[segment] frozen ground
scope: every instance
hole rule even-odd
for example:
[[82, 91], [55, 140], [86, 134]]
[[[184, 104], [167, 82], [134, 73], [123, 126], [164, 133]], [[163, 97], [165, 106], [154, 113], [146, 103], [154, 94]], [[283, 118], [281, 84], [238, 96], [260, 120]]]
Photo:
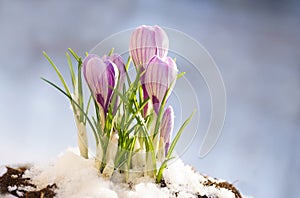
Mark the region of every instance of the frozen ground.
[[4, 0], [0, 0], [0, 134], [0, 164], [52, 159], [68, 146], [76, 146], [76, 135], [71, 112], [68, 108], [68, 102], [59, 94], [39, 80], [40, 76], [56, 79], [49, 65], [42, 56], [42, 50], [46, 50], [61, 66], [65, 61], [64, 54], [68, 46], [81, 53], [90, 49], [101, 40], [112, 33], [142, 24], [157, 24], [182, 30], [192, 36], [204, 45], [214, 57], [222, 73], [227, 91], [228, 102], [226, 119], [222, 136], [213, 151], [203, 159], [198, 159], [197, 152], [203, 134], [198, 135], [189, 149], [182, 157], [185, 162], [193, 165], [200, 171], [207, 174], [232, 181], [246, 194], [251, 194], [255, 197], [288, 197], [295, 198], [299, 194], [300, 156], [300, 94], [299, 90], [300, 82], [300, 14], [298, 1], [238, 1], [234, 0], [222, 1], [157, 1], [100, 1], [51, 1], [45, 2], [32, 0], [28, 2]]

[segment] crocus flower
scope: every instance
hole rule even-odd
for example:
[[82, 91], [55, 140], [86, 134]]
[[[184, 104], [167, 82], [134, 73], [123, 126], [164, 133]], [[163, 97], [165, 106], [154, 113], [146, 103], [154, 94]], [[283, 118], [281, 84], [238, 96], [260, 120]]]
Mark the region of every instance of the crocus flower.
[[[171, 93], [171, 92], [173, 88], [174, 87], [178, 72], [176, 64], [170, 57], [163, 58], [157, 57], [159, 56], [154, 56], [149, 62], [146, 69], [144, 78], [142, 83], [152, 101], [153, 105], [154, 111], [158, 114], [161, 103], [164, 97], [167, 93], [168, 89], [171, 89], [169, 93]], [[169, 97], [168, 95], [165, 97]]]
[[172, 135], [173, 131], [174, 123], [174, 112], [172, 106], [169, 106], [165, 111], [162, 118], [161, 124], [160, 135], [161, 139], [163, 142], [165, 154], [166, 155], [168, 151], [170, 144], [170, 139]]
[[130, 55], [136, 67], [141, 67], [142, 65], [142, 70], [146, 66], [151, 58], [155, 55], [156, 55], [161, 58], [163, 58], [167, 56], [169, 45], [169, 41], [167, 35], [163, 29], [156, 25], [154, 26], [148, 26], [142, 25], [135, 29], [131, 36], [130, 43], [129, 52], [130, 50]]
[[96, 55], [92, 54], [90, 54], [84, 59], [83, 64], [83, 71], [85, 79], [91, 91], [99, 106], [103, 109], [104, 115], [105, 116], [106, 115], [111, 98], [114, 86], [115, 87], [116, 86], [119, 74], [118, 69], [115, 63], [108, 59], [102, 60], [104, 59], [102, 59]]

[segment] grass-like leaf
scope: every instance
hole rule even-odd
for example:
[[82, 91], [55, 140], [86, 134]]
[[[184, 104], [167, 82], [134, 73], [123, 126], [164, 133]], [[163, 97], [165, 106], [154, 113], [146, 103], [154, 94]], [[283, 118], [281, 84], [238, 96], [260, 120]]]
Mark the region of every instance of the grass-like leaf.
[[[83, 96], [82, 81], [82, 74], [81, 70], [82, 66], [81, 58], [79, 58], [78, 65], [78, 84], [77, 82], [78, 86], [77, 84], [78, 88], [77, 86], [78, 94], [78, 102], [81, 108], [84, 108]], [[81, 112], [80, 115], [80, 121], [83, 121], [84, 116]]]
[[177, 75], [177, 79], [181, 78], [182, 77], [187, 73], [185, 72], [183, 72]]
[[51, 59], [44, 50], [43, 53], [43, 54], [49, 62], [57, 74], [63, 85], [68, 95], [71, 95], [70, 91], [61, 73], [57, 67]]
[[68, 48], [68, 50], [73, 56], [76, 60], [78, 62], [81, 60], [79, 56], [70, 48]]
[[171, 157], [173, 151], [182, 133], [185, 128], [191, 120], [194, 115], [196, 111], [195, 109], [192, 113], [183, 124], [177, 133], [171, 144], [168, 152], [166, 156], [167, 159]]
[[68, 52], [66, 52], [66, 56], [68, 63], [71, 77], [73, 88], [74, 91], [75, 89], [76, 83], [76, 79], [74, 70], [72, 62], [70, 56]]
[[[85, 112], [88, 116], [90, 106], [92, 99], [92, 95], [90, 95], [87, 105]], [[84, 123], [85, 125], [86, 123], [86, 118], [85, 116]]]
[[134, 150], [134, 146], [136, 141], [136, 135], [135, 137], [134, 135], [133, 140], [130, 147], [128, 156], [127, 161], [127, 165], [128, 171], [126, 171], [127, 175], [126, 176], [126, 182], [128, 179], [128, 175], [129, 171], [132, 158]]
[[113, 53], [114, 52], [114, 48], [112, 48], [108, 54], [108, 56], [111, 56]]

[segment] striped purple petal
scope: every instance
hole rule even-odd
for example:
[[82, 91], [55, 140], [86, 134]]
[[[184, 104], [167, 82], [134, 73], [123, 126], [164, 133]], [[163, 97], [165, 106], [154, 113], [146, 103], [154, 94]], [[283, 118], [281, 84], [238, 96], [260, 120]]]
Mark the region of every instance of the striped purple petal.
[[[111, 56], [105, 56], [101, 58], [104, 59], [108, 59], [114, 63], [117, 67], [119, 72], [119, 78], [118, 91], [122, 93], [123, 91], [124, 84], [126, 79], [126, 71], [125, 64], [122, 57], [120, 55], [116, 54], [112, 54]], [[120, 98], [117, 96], [114, 106], [113, 110], [113, 114], [115, 114], [118, 106], [119, 104]]]
[[151, 100], [152, 100], [154, 110], [158, 115], [158, 113], [161, 103], [169, 88], [171, 89], [170, 94], [173, 88], [174, 87], [178, 72], [176, 64], [170, 57], [162, 58], [164, 59], [157, 57], [159, 56], [154, 56], [149, 62], [146, 69], [145, 76], [143, 82], [142, 82]]
[[151, 58], [155, 55], [156, 55], [162, 58], [166, 57], [168, 52], [169, 45], [169, 41], [167, 35], [163, 29], [156, 25], [154, 26], [148, 26], [142, 25], [135, 29], [131, 36], [129, 49], [130, 53], [130, 54], [135, 65], [136, 66], [145, 68]]
[[174, 122], [174, 112], [172, 106], [169, 106], [165, 111], [163, 115], [161, 123], [160, 136], [163, 140], [165, 147], [165, 155], [167, 154], [170, 144], [170, 140], [173, 132]]
[[122, 91], [123, 90], [123, 86], [125, 82], [126, 76], [126, 71], [125, 64], [123, 59], [120, 55], [116, 54], [112, 54], [112, 55], [108, 57], [109, 59], [110, 60], [116, 65], [119, 71], [119, 91]]

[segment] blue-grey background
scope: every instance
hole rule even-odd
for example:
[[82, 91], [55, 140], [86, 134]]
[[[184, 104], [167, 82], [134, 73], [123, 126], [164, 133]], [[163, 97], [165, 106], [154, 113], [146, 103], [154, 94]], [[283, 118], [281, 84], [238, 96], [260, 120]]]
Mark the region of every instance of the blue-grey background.
[[40, 1], [36, 0], [22, 1], [0, 0], [0, 164], [9, 164], [19, 162], [28, 162], [52, 159], [68, 146], [76, 146], [76, 135], [72, 115], [66, 99], [40, 80], [39, 76], [45, 76], [51, 79], [57, 79], [41, 52], [45, 49], [58, 65], [66, 65], [65, 52], [69, 46], [82, 55], [100, 41], [113, 33], [143, 24], [158, 25], [174, 28], [185, 32], [203, 44], [214, 58], [223, 76], [228, 98], [226, 119], [223, 131], [218, 143], [205, 159], [198, 159], [196, 149], [201, 141], [196, 139], [187, 153], [183, 157], [185, 162], [193, 165], [201, 172], [231, 181], [240, 188], [243, 193], [259, 197], [298, 197], [300, 182], [300, 56], [300, 4], [296, 1], [250, 1], [242, 0], [212, 1], [180, 0], [126, 1]]

